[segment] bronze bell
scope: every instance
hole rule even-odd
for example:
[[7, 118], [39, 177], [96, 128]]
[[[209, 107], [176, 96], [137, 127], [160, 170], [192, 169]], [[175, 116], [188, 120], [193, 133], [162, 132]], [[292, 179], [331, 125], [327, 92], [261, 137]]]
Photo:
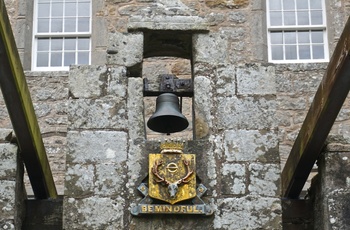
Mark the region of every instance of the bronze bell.
[[169, 133], [179, 132], [187, 128], [189, 123], [184, 115], [180, 112], [179, 105], [179, 101], [178, 97], [174, 94], [170, 93], [164, 93], [157, 97], [156, 104], [156, 110], [154, 114], [148, 119], [147, 125], [151, 130], [162, 133], [171, 134]]

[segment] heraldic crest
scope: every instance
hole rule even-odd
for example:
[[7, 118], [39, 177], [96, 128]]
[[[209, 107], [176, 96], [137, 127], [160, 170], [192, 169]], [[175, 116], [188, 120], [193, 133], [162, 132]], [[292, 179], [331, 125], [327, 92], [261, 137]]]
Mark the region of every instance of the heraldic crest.
[[153, 154], [149, 154], [149, 166], [148, 183], [142, 183], [137, 189], [145, 196], [143, 200], [141, 200], [140, 204], [134, 207], [131, 212], [133, 215], [148, 214], [194, 214], [211, 215], [212, 213], [211, 208], [200, 198], [205, 192], [207, 190], [205, 186], [201, 184], [197, 184], [196, 177], [196, 163], [195, 154], [183, 154], [183, 142], [179, 141], [166, 141], [160, 144], [161, 153]]

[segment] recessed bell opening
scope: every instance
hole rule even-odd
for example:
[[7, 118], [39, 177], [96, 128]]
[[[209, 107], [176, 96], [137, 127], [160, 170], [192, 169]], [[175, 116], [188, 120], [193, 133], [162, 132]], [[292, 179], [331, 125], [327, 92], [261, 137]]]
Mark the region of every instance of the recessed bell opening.
[[147, 125], [150, 129], [156, 132], [169, 134], [182, 131], [188, 127], [189, 123], [185, 116], [180, 112], [179, 104], [179, 100], [177, 96], [171, 93], [164, 93], [157, 97], [156, 104], [156, 110], [154, 114], [148, 119]]

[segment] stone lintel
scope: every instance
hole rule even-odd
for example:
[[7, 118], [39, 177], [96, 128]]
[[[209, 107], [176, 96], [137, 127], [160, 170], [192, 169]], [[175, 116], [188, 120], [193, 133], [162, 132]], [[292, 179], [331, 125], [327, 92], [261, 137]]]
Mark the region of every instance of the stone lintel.
[[134, 16], [129, 19], [128, 26], [128, 31], [134, 31], [157, 30], [176, 30], [183, 31], [204, 32], [209, 32], [209, 24], [203, 18], [195, 16], [160, 16], [148, 17], [138, 16]]
[[328, 143], [326, 147], [326, 151], [329, 152], [350, 152], [350, 144], [334, 143]]

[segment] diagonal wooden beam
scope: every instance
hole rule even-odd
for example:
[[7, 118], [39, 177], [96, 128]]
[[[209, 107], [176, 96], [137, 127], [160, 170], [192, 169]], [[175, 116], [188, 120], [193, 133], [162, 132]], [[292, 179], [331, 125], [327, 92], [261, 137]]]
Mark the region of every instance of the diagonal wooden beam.
[[5, 6], [4, 0], [0, 0], [0, 81], [0, 85], [13, 127], [17, 137], [21, 156], [25, 164], [35, 197], [39, 199], [56, 198], [57, 194], [44, 146], [28, 88], [25, 78], [23, 68], [19, 56]]
[[282, 196], [288, 198], [298, 198], [313, 166], [320, 155], [326, 139], [344, 102], [348, 94], [350, 87], [350, 58], [349, 54], [350, 50], [350, 17], [347, 22], [322, 80], [306, 117], [299, 133], [293, 146], [282, 173]]

